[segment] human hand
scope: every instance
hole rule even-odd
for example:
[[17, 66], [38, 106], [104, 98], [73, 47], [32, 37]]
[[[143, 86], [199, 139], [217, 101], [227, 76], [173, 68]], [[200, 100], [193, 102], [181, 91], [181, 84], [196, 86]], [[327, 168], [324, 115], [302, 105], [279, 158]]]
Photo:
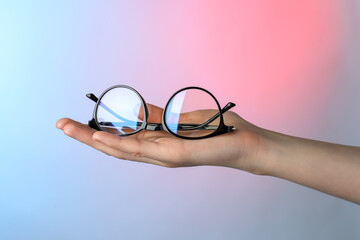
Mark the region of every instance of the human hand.
[[[178, 167], [208, 165], [230, 167], [247, 171], [256, 174], [275, 176], [339, 197], [343, 198], [358, 204], [360, 203], [360, 183], [358, 179], [360, 168], [360, 147], [354, 147], [311, 140], [285, 135], [260, 128], [248, 122], [233, 112], [225, 112], [223, 116], [226, 125], [235, 127], [234, 131], [216, 136], [198, 140], [188, 140], [176, 137], [164, 131], [149, 131], [143, 130], [133, 135], [122, 137], [102, 131], [97, 131], [83, 124], [67, 118], [59, 119], [56, 126], [67, 135], [100, 151], [112, 156], [122, 159], [154, 164], [167, 167]], [[162, 114], [162, 109], [149, 104], [149, 123], [160, 123]], [[202, 110], [190, 113], [186, 116], [191, 123], [191, 118], [198, 118], [205, 114], [209, 116], [214, 114], [213, 110]]]
[[[178, 138], [164, 131], [151, 131], [143, 130], [133, 135], [122, 137], [102, 131], [97, 131], [91, 128], [86, 125], [67, 118], [60, 119], [57, 123], [57, 128], [63, 130], [65, 134], [102, 152], [120, 159], [149, 163], [167, 167], [177, 167], [207, 165], [222, 166], [230, 167], [244, 170], [255, 173], [259, 173], [257, 161], [260, 147], [261, 147], [261, 137], [263, 129], [257, 127], [243, 119], [234, 112], [225, 112], [224, 119], [226, 125], [236, 127], [233, 132], [228, 133], [213, 137], [197, 140], [189, 140]], [[153, 123], [160, 123], [163, 109], [149, 104], [149, 117], [148, 122]], [[204, 114], [209, 115], [209, 111], [217, 112], [214, 110], [202, 110], [186, 114], [190, 121]]]

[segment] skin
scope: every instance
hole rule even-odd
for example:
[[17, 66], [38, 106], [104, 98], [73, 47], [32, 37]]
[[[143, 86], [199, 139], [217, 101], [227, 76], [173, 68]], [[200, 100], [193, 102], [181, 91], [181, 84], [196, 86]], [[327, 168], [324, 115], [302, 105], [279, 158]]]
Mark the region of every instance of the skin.
[[[225, 112], [224, 117], [226, 125], [235, 127], [235, 131], [214, 137], [198, 140], [185, 140], [174, 136], [164, 131], [142, 131], [130, 136], [122, 137], [102, 131], [97, 131], [83, 124], [68, 118], [59, 119], [56, 126], [68, 136], [88, 145], [108, 155], [121, 159], [153, 164], [166, 167], [181, 167], [206, 165], [230, 167], [259, 175], [268, 175], [288, 180], [355, 203], [360, 205], [360, 147], [354, 147], [318, 141], [290, 136], [267, 130], [256, 126], [245, 120], [233, 112]], [[148, 105], [149, 111], [149, 117], [148, 122], [153, 123], [161, 122], [162, 109], [152, 105]], [[194, 119], [213, 110], [204, 110], [188, 114], [186, 118]]]

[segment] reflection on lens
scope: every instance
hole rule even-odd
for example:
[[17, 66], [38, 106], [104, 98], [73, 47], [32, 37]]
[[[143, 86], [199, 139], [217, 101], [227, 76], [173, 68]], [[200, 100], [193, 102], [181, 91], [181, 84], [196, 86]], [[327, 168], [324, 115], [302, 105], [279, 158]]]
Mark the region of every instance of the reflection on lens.
[[203, 90], [197, 89], [187, 89], [176, 94], [169, 102], [165, 111], [165, 123], [170, 131], [180, 136], [195, 138], [209, 135], [216, 131], [219, 125], [219, 117], [213, 117], [220, 112], [219, 111], [218, 106], [212, 96]]
[[144, 111], [142, 104], [141, 98], [133, 91], [127, 88], [119, 87], [110, 90], [101, 98], [97, 109], [96, 116], [97, 121], [102, 131], [103, 130], [115, 134], [122, 135], [132, 133], [138, 130], [141, 126], [143, 121]]

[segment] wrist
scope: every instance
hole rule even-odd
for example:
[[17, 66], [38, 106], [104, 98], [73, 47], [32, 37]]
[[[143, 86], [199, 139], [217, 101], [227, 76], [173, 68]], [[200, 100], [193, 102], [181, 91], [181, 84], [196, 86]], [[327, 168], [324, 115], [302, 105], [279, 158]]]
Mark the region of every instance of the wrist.
[[283, 152], [282, 150], [285, 143], [286, 145], [285, 135], [265, 129], [259, 127], [253, 126], [255, 127], [251, 132], [251, 141], [250, 147], [248, 147], [246, 153], [241, 156], [239, 162], [242, 162], [243, 164], [240, 169], [244, 170], [251, 173], [258, 175], [273, 175], [274, 171], [276, 168], [278, 160]]

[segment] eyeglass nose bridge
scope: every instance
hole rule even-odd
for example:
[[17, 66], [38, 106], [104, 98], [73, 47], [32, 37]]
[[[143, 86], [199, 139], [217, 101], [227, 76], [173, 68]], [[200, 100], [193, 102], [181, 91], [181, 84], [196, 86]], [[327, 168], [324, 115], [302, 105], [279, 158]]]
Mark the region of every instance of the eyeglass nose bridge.
[[163, 130], [162, 124], [154, 123], [147, 123], [145, 127], [145, 130], [154, 131], [158, 131]]

